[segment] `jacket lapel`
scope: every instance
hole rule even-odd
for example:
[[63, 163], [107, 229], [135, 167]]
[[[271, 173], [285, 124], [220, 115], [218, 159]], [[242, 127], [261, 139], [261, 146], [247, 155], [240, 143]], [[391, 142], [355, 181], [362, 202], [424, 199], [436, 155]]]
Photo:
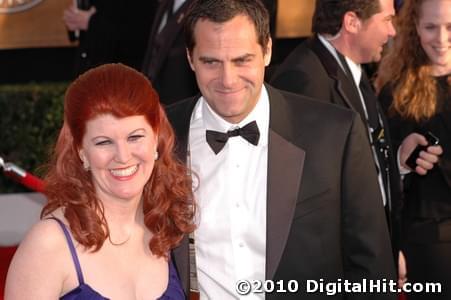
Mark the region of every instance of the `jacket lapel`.
[[364, 112], [363, 109], [358, 92], [356, 89], [355, 85], [351, 80], [344, 72], [339, 65], [335, 58], [324, 45], [323, 45], [316, 35], [310, 42], [309, 46], [312, 51], [316, 53], [324, 67], [330, 78], [332, 78], [335, 82], [335, 86], [336, 90], [343, 100], [345, 105], [349, 108], [353, 110], [359, 112], [360, 116], [364, 116]]
[[[177, 138], [175, 149], [178, 158], [183, 162], [187, 162], [188, 154], [188, 145], [190, 121], [193, 110], [200, 96], [198, 95], [188, 99], [166, 108], [168, 118], [171, 122]], [[173, 250], [173, 256], [176, 268], [180, 277], [181, 282], [185, 292], [188, 296], [189, 292], [190, 282], [190, 270], [189, 247], [189, 241], [188, 236], [185, 235], [179, 246]]]
[[[270, 121], [268, 155], [267, 196], [267, 212], [266, 271], [266, 278], [271, 279], [274, 275], [281, 259], [288, 238], [300, 187], [305, 155], [304, 151], [286, 139], [295, 137], [295, 132], [286, 116], [290, 114], [290, 109], [286, 106], [284, 97], [276, 90], [266, 85], [269, 93], [270, 105]], [[199, 96], [188, 99], [186, 105], [178, 104], [167, 109], [170, 118], [178, 139], [176, 151], [181, 159], [186, 161], [190, 120], [192, 112]], [[180, 246], [173, 251], [175, 260], [183, 286], [186, 292], [189, 285], [189, 272], [188, 239], [186, 236]]]
[[153, 51], [152, 50], [146, 59], [145, 68], [152, 79], [155, 79], [163, 64], [167, 60], [163, 59], [167, 56], [169, 50], [172, 46], [179, 35], [179, 33], [183, 28], [183, 22], [187, 10], [189, 6], [189, 1], [185, 1], [177, 10], [171, 18], [170, 18], [159, 33], [158, 30], [167, 8], [164, 2], [161, 3], [157, 11], [155, 19], [152, 28], [152, 32], [148, 44], [148, 49], [153, 49], [158, 39], [162, 39], [157, 43], [160, 43], [158, 51], [159, 56], [152, 56]]
[[304, 151], [287, 140], [285, 136], [290, 137], [294, 136], [293, 128], [290, 125], [287, 117], [290, 113], [289, 108], [285, 105], [285, 99], [278, 91], [266, 85], [269, 91], [270, 107], [270, 121], [268, 155], [267, 202], [267, 216], [266, 225], [267, 229], [266, 252], [266, 279], [272, 279], [275, 273], [281, 259], [288, 237], [299, 192], [305, 155]]

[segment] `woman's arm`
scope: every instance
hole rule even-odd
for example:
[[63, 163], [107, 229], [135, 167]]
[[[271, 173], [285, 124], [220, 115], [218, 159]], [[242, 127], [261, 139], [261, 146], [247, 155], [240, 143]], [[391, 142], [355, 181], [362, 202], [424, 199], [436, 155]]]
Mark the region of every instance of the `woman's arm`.
[[54, 220], [42, 220], [33, 227], [21, 243], [14, 256], [8, 271], [5, 290], [5, 300], [13, 300], [18, 299], [22, 300], [33, 299], [57, 299], [62, 295], [63, 285], [67, 276], [68, 265], [72, 262], [64, 235], [59, 226]]

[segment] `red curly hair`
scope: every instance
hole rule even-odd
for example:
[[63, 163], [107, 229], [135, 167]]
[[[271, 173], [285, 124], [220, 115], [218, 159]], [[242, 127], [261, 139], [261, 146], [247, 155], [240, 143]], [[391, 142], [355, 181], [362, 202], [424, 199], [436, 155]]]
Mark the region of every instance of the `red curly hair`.
[[422, 47], [417, 31], [416, 25], [421, 15], [421, 8], [425, 0], [405, 0], [396, 21], [397, 35], [394, 40], [393, 44], [389, 49], [379, 65], [378, 74], [375, 84], [378, 92], [387, 84], [391, 84], [393, 88], [393, 102], [389, 110], [390, 115], [397, 114], [406, 119], [411, 119], [418, 122], [430, 118], [436, 113], [437, 105], [437, 90], [436, 83], [432, 75], [432, 70], [429, 59]]
[[41, 213], [41, 219], [59, 208], [64, 208], [64, 215], [69, 223], [72, 234], [79, 243], [93, 251], [98, 251], [109, 236], [109, 232], [103, 210], [103, 206], [96, 194], [90, 172], [85, 171], [78, 154], [86, 128], [86, 122], [102, 114], [111, 114], [118, 118], [139, 115], [144, 116], [158, 137], [158, 147], [159, 158], [155, 163], [151, 177], [144, 187], [142, 198], [145, 225], [154, 234], [148, 245], [153, 254], [167, 257], [169, 250], [178, 245], [184, 235], [194, 230], [193, 218], [195, 205], [193, 199], [191, 178], [186, 167], [176, 159], [173, 152], [174, 144], [174, 133], [159, 102], [159, 97], [147, 78], [135, 70], [122, 64], [106, 64], [88, 71], [75, 80], [69, 87], [65, 95], [64, 116], [64, 123], [59, 135], [45, 181], [45, 191], [48, 201]]

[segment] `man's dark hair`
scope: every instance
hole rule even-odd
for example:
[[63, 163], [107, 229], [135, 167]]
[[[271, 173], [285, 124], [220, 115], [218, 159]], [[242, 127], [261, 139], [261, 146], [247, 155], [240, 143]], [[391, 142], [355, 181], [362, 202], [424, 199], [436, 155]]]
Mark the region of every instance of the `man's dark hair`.
[[315, 11], [312, 20], [312, 30], [314, 33], [335, 35], [341, 30], [344, 15], [348, 12], [354, 12], [358, 17], [364, 21], [380, 11], [380, 0], [316, 0]]
[[185, 19], [185, 40], [186, 46], [190, 54], [191, 54], [195, 46], [194, 28], [198, 21], [202, 20], [206, 20], [217, 23], [224, 23], [239, 15], [245, 15], [251, 20], [255, 27], [258, 42], [262, 47], [263, 51], [266, 52], [266, 47], [270, 38], [269, 15], [267, 10], [260, 0], [195, 0], [190, 6]]

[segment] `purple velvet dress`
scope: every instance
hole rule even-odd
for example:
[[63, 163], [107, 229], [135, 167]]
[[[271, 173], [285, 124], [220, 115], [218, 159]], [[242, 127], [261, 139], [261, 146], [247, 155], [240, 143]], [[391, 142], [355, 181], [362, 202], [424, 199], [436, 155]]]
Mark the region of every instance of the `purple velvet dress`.
[[[62, 221], [56, 218], [51, 218], [57, 221], [60, 225], [65, 235], [72, 257], [76, 270], [79, 283], [79, 286], [64, 295], [59, 299], [64, 300], [109, 300], [97, 292], [84, 282], [83, 274], [81, 268], [75, 248], [68, 230], [65, 225]], [[166, 290], [163, 295], [158, 299], [162, 300], [182, 300], [186, 299], [181, 284], [174, 266], [171, 260], [169, 263], [169, 275], [168, 286]]]

